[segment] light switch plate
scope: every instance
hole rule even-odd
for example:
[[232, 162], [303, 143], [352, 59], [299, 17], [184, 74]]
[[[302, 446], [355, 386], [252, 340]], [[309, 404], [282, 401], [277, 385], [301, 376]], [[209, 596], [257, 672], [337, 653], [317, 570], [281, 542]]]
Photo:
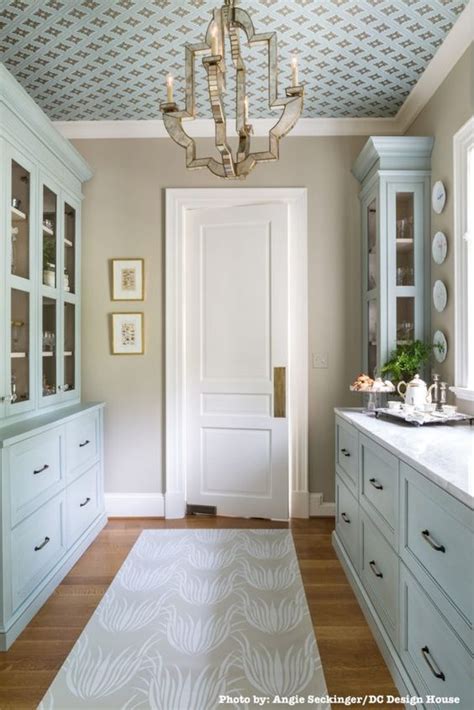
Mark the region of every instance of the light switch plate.
[[328, 369], [328, 353], [313, 353], [312, 358], [312, 365], [314, 369]]

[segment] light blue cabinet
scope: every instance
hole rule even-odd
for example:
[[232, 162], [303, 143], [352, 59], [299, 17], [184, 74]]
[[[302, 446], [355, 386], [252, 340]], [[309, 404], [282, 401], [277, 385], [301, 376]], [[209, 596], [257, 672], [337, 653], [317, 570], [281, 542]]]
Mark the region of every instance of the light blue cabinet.
[[0, 63], [0, 651], [7, 649], [106, 523], [103, 487], [103, 404], [81, 404], [80, 359], [80, 283], [81, 217], [82, 183], [91, 177], [91, 170], [70, 143], [62, 138], [39, 108]]
[[[394, 452], [393, 442], [389, 450], [371, 436], [370, 425], [352, 424], [350, 417], [339, 411], [336, 417], [336, 440], [338, 444], [350, 441], [352, 450], [357, 449], [357, 483], [353, 484], [341, 467], [336, 466], [336, 527], [333, 544], [394, 679], [400, 693], [424, 698], [416, 707], [442, 709], [442, 702], [426, 701], [427, 695], [460, 697], [456, 706], [462, 710], [472, 710], [474, 701], [474, 652], [473, 631], [474, 609], [474, 511], [403, 460], [404, 451]], [[337, 437], [344, 430], [344, 438]]]
[[425, 338], [429, 333], [429, 298], [425, 299], [428, 286], [429, 261], [426, 246], [429, 242], [430, 186], [430, 164], [433, 139], [428, 137], [370, 137], [353, 166], [353, 172], [362, 185], [360, 196], [362, 217], [363, 330], [364, 334], [363, 368], [372, 376], [378, 372], [398, 344]]
[[82, 183], [91, 177], [90, 169], [71, 144], [60, 136], [40, 109], [6, 70], [0, 64], [0, 202], [1, 206], [0, 241], [0, 422], [20, 422], [26, 417], [80, 401], [80, 268]]

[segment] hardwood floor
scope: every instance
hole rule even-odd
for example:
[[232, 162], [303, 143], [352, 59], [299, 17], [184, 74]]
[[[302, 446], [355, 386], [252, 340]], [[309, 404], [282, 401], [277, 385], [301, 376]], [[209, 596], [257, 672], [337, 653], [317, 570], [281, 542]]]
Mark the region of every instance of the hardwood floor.
[[[0, 653], [0, 710], [29, 710], [37, 706], [143, 528], [188, 527], [245, 527], [250, 528], [277, 527], [286, 528], [286, 524], [257, 520], [193, 517], [185, 520], [167, 521], [160, 519], [112, 519], [7, 653]], [[398, 694], [390, 675], [331, 545], [331, 535], [334, 525], [333, 519], [292, 520], [291, 526], [329, 692], [341, 696], [375, 694]], [[377, 705], [378, 709], [389, 706]]]

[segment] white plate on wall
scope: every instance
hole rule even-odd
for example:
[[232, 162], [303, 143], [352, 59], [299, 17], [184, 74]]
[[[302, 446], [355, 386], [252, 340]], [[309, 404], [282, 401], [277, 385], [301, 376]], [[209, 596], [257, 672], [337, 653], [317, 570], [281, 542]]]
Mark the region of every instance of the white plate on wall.
[[433, 302], [435, 309], [439, 312], [443, 312], [446, 308], [448, 296], [446, 287], [443, 281], [439, 280], [434, 282], [433, 291]]
[[446, 192], [445, 187], [442, 181], [437, 181], [434, 185], [432, 191], [432, 208], [436, 214], [441, 214], [445, 206], [446, 200]]
[[432, 242], [432, 256], [433, 260], [436, 264], [441, 265], [445, 261], [447, 254], [448, 247], [446, 235], [440, 231], [434, 235]]
[[434, 354], [436, 360], [440, 363], [444, 362], [446, 360], [448, 348], [446, 338], [443, 332], [438, 329], [433, 336]]

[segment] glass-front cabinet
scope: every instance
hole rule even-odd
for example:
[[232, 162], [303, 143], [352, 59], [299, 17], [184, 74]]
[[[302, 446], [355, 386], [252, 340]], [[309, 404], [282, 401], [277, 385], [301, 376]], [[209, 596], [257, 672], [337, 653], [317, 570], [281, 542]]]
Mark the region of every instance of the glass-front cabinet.
[[78, 314], [79, 284], [78, 266], [80, 198], [47, 175], [24, 154], [1, 138], [0, 143], [5, 189], [3, 193], [7, 206], [5, 219], [2, 230], [2, 242], [5, 248], [0, 249], [0, 296], [5, 308], [1, 308], [0, 327], [0, 419], [19, 420], [28, 413], [79, 398], [80, 390], [78, 366], [79, 322]]
[[429, 336], [429, 299], [426, 251], [429, 243], [430, 190], [430, 164], [433, 139], [424, 137], [373, 137], [368, 141], [354, 164], [353, 172], [362, 184], [360, 196], [362, 212], [363, 292], [363, 370], [371, 376], [378, 375], [397, 345], [406, 344]]

